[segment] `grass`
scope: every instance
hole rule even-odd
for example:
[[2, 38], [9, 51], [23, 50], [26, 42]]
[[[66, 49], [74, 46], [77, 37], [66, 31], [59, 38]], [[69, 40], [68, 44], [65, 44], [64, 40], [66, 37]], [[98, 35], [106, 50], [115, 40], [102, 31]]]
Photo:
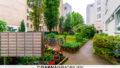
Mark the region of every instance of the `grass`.
[[[66, 42], [75, 42], [76, 40], [75, 35], [67, 35]], [[64, 38], [64, 35], [57, 35], [57, 38]]]
[[[61, 46], [63, 47], [67, 48], [65, 47], [70, 48], [75, 48], [80, 47], [87, 41], [84, 39], [78, 42], [76, 40], [76, 36], [74, 35], [67, 35], [66, 40], [66, 42]], [[57, 35], [57, 38], [64, 38], [64, 35]], [[65, 41], [65, 40], [64, 39], [64, 41]]]

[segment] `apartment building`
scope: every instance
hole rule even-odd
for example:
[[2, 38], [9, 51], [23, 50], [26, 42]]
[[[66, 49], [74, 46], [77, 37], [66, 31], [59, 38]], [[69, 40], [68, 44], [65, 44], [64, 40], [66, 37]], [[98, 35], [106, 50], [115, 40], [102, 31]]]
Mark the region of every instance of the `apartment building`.
[[32, 29], [32, 23], [27, 20], [27, 5], [26, 0], [0, 0], [0, 10], [1, 8], [0, 13], [0, 20], [2, 20], [6, 22], [7, 22], [8, 27], [9, 27], [15, 30], [16, 31], [17, 31], [21, 21], [24, 20], [26, 27], [27, 31], [31, 31]]
[[[120, 34], [120, 0], [95, 0], [94, 6], [95, 8], [94, 7], [95, 11], [95, 13], [96, 14], [91, 13], [89, 9], [91, 9], [91, 6], [90, 8], [88, 4], [87, 13], [87, 23], [88, 23], [91, 21], [89, 20], [94, 21], [95, 20], [95, 22], [91, 24], [94, 24], [97, 30], [101, 31], [108, 34], [113, 35]], [[95, 19], [94, 16], [94, 14], [95, 15]], [[91, 18], [92, 16], [92, 20]], [[94, 20], [93, 19], [94, 17]]]
[[95, 0], [95, 3], [87, 5], [86, 12], [87, 17], [86, 15], [87, 19], [86, 17], [86, 24], [90, 25], [94, 25], [96, 29], [100, 32], [103, 32], [103, 25], [104, 27], [102, 19], [102, 14], [103, 10], [102, 9], [102, 5], [101, 0]]
[[94, 4], [90, 4], [88, 5], [86, 10], [88, 10], [86, 12], [87, 16], [86, 20], [86, 24], [90, 25], [94, 25], [95, 21], [95, 15], [96, 17], [95, 12], [95, 4], [93, 3]]
[[66, 3], [63, 5], [63, 16], [65, 16], [69, 13], [72, 12], [72, 6], [70, 4]]
[[104, 2], [103, 0], [104, 6], [103, 5], [104, 9], [104, 14], [103, 19], [105, 27], [104, 28], [104, 32], [110, 34], [111, 35], [120, 34], [120, 0], [105, 0]]

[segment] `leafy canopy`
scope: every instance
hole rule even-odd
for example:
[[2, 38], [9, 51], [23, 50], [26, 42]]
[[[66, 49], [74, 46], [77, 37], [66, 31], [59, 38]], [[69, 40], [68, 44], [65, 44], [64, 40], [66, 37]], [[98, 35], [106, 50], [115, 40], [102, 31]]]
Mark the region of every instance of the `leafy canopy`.
[[59, 10], [60, 0], [46, 0], [44, 1], [45, 5], [45, 10], [44, 14], [45, 18], [45, 22], [49, 31], [51, 32], [53, 28], [54, 29], [58, 24], [59, 16]]
[[8, 31], [7, 30], [7, 26], [6, 22], [5, 22], [1, 20], [0, 21], [0, 32]]
[[80, 14], [76, 12], [72, 12], [71, 14], [72, 18], [71, 17], [72, 21], [71, 19], [72, 23], [72, 25], [73, 27], [79, 25], [79, 24], [83, 24], [84, 22], [83, 18]]
[[19, 28], [19, 32], [25, 32], [26, 30], [24, 20], [22, 20]]
[[43, 19], [42, 14], [44, 10], [44, 5], [43, 0], [27, 0], [28, 7], [29, 6], [32, 10], [33, 11], [29, 11], [29, 17], [32, 22], [34, 27], [34, 31], [39, 31], [40, 26], [39, 26], [41, 22], [42, 17]]

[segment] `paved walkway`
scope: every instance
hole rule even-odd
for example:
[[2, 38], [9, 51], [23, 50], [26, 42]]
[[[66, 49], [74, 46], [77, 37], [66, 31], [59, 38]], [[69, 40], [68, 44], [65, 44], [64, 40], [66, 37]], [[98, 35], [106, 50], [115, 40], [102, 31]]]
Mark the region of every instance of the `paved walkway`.
[[89, 41], [81, 48], [80, 49], [77, 53], [72, 54], [67, 52], [64, 52], [64, 55], [70, 58], [68, 60], [65, 64], [67, 65], [68, 64], [75, 64], [76, 65], [80, 64], [83, 65], [81, 64], [86, 65], [107, 65], [111, 64], [106, 61], [94, 55], [92, 51], [92, 41], [91, 40]]

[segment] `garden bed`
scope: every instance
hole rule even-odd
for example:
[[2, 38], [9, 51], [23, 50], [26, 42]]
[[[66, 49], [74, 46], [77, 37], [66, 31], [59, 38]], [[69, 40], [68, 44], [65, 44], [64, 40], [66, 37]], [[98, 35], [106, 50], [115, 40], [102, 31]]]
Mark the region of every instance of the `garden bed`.
[[[80, 47], [81, 48], [84, 44], [85, 43], [87, 42], [87, 39], [85, 39], [81, 38], [83, 39], [78, 41], [77, 42], [76, 37], [75, 35], [69, 35], [65, 38], [67, 39], [64, 39], [64, 35], [58, 35], [59, 40], [59, 44], [61, 48], [61, 50], [68, 51], [66, 52], [74, 53], [78, 51]], [[78, 37], [78, 36], [77, 35], [77, 37]]]
[[64, 56], [63, 55], [61, 51], [59, 51], [53, 50], [49, 48], [47, 49], [46, 50], [44, 54], [44, 55], [43, 59], [44, 58], [43, 62], [44, 60], [43, 64], [50, 65], [52, 65], [63, 64], [68, 58]]

